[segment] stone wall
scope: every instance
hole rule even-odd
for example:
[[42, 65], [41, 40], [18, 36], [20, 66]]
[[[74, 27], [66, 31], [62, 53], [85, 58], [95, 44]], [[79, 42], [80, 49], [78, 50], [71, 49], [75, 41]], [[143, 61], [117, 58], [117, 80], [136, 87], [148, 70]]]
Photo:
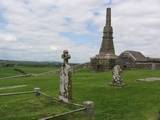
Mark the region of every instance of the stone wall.
[[144, 63], [146, 62], [142, 63], [143, 62], [137, 62], [135, 68], [138, 68], [143, 69], [141, 68], [146, 69], [160, 69], [160, 63], [156, 63], [150, 62], [146, 63], [148, 62]]
[[118, 58], [116, 62], [116, 64], [119, 64], [120, 65], [122, 69], [130, 69], [134, 68], [143, 69], [160, 69], [160, 63], [159, 59], [149, 58], [145, 57], [144, 55], [139, 53], [140, 52], [129, 51], [131, 52], [123, 52]]
[[99, 71], [107, 71], [113, 68], [115, 64], [115, 59], [100, 59], [92, 58], [91, 61], [91, 65], [94, 70]]

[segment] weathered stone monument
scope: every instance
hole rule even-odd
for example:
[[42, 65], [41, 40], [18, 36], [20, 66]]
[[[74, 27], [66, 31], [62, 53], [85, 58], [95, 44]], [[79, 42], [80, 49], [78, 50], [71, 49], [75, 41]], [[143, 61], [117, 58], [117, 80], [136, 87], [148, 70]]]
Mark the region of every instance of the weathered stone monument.
[[112, 72], [112, 85], [115, 86], [123, 86], [124, 85], [123, 80], [121, 77], [122, 69], [121, 70], [120, 65], [115, 65]]
[[60, 75], [60, 84], [59, 99], [62, 100], [64, 102], [69, 102], [72, 98], [72, 83], [71, 76], [72, 72], [71, 67], [68, 62], [68, 61], [71, 57], [69, 53], [68, 54], [68, 50], [64, 50], [62, 56], [63, 61], [64, 59], [63, 64], [61, 68]]
[[105, 71], [111, 69], [115, 66], [115, 64], [117, 57], [115, 54], [115, 52], [113, 40], [113, 29], [111, 25], [111, 8], [107, 8], [106, 23], [106, 24], [103, 31], [103, 37], [101, 47], [99, 53], [99, 54], [92, 58], [91, 57], [91, 62], [90, 62], [93, 69], [97, 71]]

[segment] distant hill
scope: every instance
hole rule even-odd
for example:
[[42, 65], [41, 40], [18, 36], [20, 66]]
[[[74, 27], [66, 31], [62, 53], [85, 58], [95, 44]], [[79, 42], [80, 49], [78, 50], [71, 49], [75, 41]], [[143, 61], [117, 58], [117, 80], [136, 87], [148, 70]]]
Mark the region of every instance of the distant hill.
[[49, 62], [45, 61], [47, 62], [43, 62], [29, 61], [23, 61], [9, 60], [0, 60], [0, 66], [3, 67], [7, 67], [22, 66], [59, 66], [63, 63], [59, 62]]

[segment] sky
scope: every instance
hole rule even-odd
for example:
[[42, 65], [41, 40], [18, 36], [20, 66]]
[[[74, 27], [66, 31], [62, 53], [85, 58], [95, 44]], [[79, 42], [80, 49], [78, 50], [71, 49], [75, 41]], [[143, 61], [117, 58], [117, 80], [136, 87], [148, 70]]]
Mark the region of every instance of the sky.
[[151, 57], [160, 57], [160, 0], [0, 0], [0, 59], [9, 60], [43, 61], [62, 61], [61, 56], [62, 52], [66, 49], [70, 51], [71, 57], [71, 62], [82, 63], [90, 61], [90, 57], [92, 57], [99, 53], [100, 45], [101, 45], [103, 28], [105, 24], [106, 10], [107, 6], [112, 8], [112, 24], [114, 33], [113, 33], [115, 49], [117, 55], [126, 50], [130, 50], [141, 51], [145, 55]]

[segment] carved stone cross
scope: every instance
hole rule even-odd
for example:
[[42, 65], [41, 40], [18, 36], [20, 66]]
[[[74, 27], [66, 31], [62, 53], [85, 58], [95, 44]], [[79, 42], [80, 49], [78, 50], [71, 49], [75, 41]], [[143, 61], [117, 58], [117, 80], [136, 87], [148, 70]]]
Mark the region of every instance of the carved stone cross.
[[68, 61], [71, 57], [69, 53], [68, 54], [68, 50], [64, 50], [62, 56], [61, 56], [63, 60], [64, 60], [63, 65], [61, 68], [60, 75], [60, 84], [59, 99], [62, 100], [64, 102], [70, 102], [72, 98], [72, 82], [71, 78], [72, 74], [71, 67], [68, 63]]
[[62, 56], [63, 61], [63, 65], [69, 64], [68, 63], [68, 62], [71, 57], [69, 53], [68, 54], [68, 50], [64, 50]]

